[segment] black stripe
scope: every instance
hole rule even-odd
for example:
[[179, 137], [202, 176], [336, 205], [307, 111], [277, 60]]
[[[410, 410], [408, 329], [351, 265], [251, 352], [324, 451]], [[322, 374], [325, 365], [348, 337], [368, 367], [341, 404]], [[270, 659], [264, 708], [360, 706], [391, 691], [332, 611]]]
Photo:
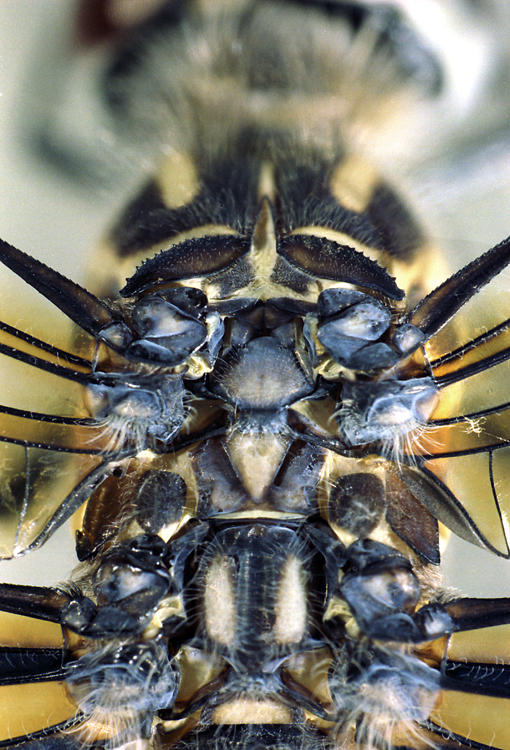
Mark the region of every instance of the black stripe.
[[31, 682], [63, 680], [65, 673], [62, 667], [63, 655], [62, 649], [54, 648], [0, 648], [0, 685], [15, 684], [21, 684]]
[[233, 147], [234, 154], [219, 157], [211, 161], [199, 177], [200, 191], [189, 204], [175, 209], [167, 207], [163, 204], [160, 192], [154, 183], [149, 183], [144, 190], [128, 207], [112, 234], [112, 239], [120, 256], [125, 257], [186, 232], [208, 224], [227, 226], [242, 235], [248, 235], [253, 228], [256, 217], [258, 204], [257, 192], [260, 166], [260, 159], [236, 153]]

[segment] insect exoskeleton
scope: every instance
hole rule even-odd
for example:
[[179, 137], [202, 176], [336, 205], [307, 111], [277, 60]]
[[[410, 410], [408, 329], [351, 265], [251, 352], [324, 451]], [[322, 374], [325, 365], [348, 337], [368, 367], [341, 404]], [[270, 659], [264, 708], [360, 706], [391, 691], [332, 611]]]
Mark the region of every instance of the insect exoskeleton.
[[[165, 744], [196, 726], [233, 726], [268, 725], [293, 747], [295, 724], [302, 737], [313, 730], [349, 738], [357, 725], [360, 742], [417, 731], [413, 723], [429, 718], [439, 686], [438, 672], [410, 652], [409, 645], [441, 636], [451, 628], [451, 616], [439, 603], [431, 604], [439, 580], [430, 568], [439, 562], [439, 524], [421, 496], [432, 491], [411, 464], [415, 433], [425, 425], [439, 397], [421, 346], [431, 332], [420, 328], [415, 298], [423, 296], [423, 235], [396, 195], [365, 168], [350, 172], [344, 158], [328, 163], [314, 156], [292, 164], [271, 140], [255, 154], [244, 143], [234, 158], [210, 160], [210, 170], [197, 177], [197, 188], [180, 207], [170, 205], [160, 180], [153, 181], [133, 203], [112, 233], [118, 258], [145, 259], [121, 290], [118, 303], [97, 303], [95, 336], [111, 354], [103, 373], [100, 355], [85, 397], [93, 420], [111, 433], [109, 475], [89, 498], [77, 546], [84, 565], [62, 614], [63, 625], [90, 641], [71, 647], [67, 681], [82, 712], [91, 715], [88, 732], [115, 726], [116, 741], [157, 731]], [[117, 695], [118, 688], [132, 707], [127, 713]], [[406, 279], [402, 290], [387, 268]], [[408, 444], [411, 466], [399, 447]]]
[[[161, 3], [143, 26], [127, 24], [124, 39], [113, 20], [101, 30], [113, 34], [113, 55], [101, 81], [111, 110], [129, 129], [156, 136], [150, 146], [176, 136], [159, 171], [129, 203], [99, 253], [92, 293], [2, 241], [0, 260], [81, 328], [79, 344], [62, 348], [12, 325], [0, 324], [0, 353], [47, 380], [61, 393], [62, 414], [18, 402], [1, 407], [6, 532], [2, 537], [6, 557], [37, 548], [82, 505], [76, 548], [81, 565], [59, 589], [0, 585], [0, 609], [20, 617], [47, 620], [63, 628], [64, 640], [43, 649], [10, 640], [0, 655], [0, 688], [27, 687], [25, 712], [6, 726], [0, 745], [127, 747], [295, 750], [433, 748], [487, 749], [490, 740], [479, 722], [465, 728], [463, 702], [472, 693], [496, 716], [508, 697], [508, 666], [495, 663], [508, 647], [485, 648], [483, 636], [510, 622], [510, 602], [457, 598], [441, 589], [440, 552], [448, 530], [501, 555], [510, 556], [505, 513], [509, 406], [493, 381], [510, 358], [505, 316], [478, 334], [458, 323], [472, 298], [510, 263], [510, 241], [503, 242], [447, 280], [442, 261], [404, 202], [367, 162], [342, 147], [353, 131], [410, 93], [432, 100], [446, 88], [438, 57], [399, 10], [380, 3]], [[41, 710], [34, 697], [41, 680], [51, 685], [56, 704]], [[485, 386], [468, 408], [464, 394], [480, 374]], [[471, 461], [478, 481], [461, 489], [456, 477], [468, 473]]]
[[[447, 638], [457, 630], [466, 630], [508, 621], [508, 606], [452, 599], [439, 588], [440, 523], [480, 545], [504, 551], [496, 531], [487, 534], [477, 515], [467, 512], [442, 481], [441, 462], [449, 437], [439, 451], [434, 444], [434, 409], [456, 411], [451, 398], [445, 407], [442, 389], [480, 369], [470, 352], [492, 340], [498, 353], [500, 327], [442, 357], [430, 358], [438, 333], [448, 326], [472, 296], [508, 263], [509, 245], [506, 241], [427, 294], [424, 266], [431, 262], [419, 227], [392, 190], [344, 154], [328, 157], [274, 134], [253, 139], [248, 131], [232, 152], [200, 155], [177, 205], [168, 172], [141, 191], [111, 234], [115, 257], [132, 265], [118, 299], [100, 299], [4, 242], [2, 262], [53, 302], [89, 336], [90, 352], [80, 358], [6, 326], [5, 333], [38, 350], [39, 356], [2, 344], [6, 356], [84, 386], [84, 400], [75, 419], [7, 409], [9, 417], [38, 425], [37, 440], [6, 438], [23, 446], [27, 469], [14, 551], [39, 546], [82, 502], [87, 502], [76, 546], [82, 565], [63, 590], [25, 591], [4, 586], [1, 606], [24, 615], [35, 595], [39, 613], [64, 625], [63, 678], [75, 709], [68, 718], [80, 743], [149, 741], [181, 749], [191, 745], [248, 743], [255, 732], [259, 742], [293, 748], [326, 742], [339, 746], [415, 746], [427, 741], [446, 684], [443, 667]], [[47, 477], [45, 450], [73, 455], [77, 485], [37, 519], [27, 509]], [[56, 441], [50, 423], [65, 426], [73, 437]], [[31, 450], [42, 456], [31, 470]]]

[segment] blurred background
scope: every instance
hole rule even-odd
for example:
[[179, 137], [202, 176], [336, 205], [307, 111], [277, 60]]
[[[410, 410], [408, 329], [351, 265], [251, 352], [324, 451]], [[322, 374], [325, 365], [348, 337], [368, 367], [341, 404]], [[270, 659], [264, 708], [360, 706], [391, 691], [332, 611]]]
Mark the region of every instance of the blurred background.
[[[133, 189], [145, 167], [144, 159], [128, 149], [123, 151], [102, 113], [87, 107], [88, 96], [73, 98], [72, 87], [87, 86], [80, 77], [66, 82], [67, 51], [77, 4], [68, 0], [33, 0], [30, 4], [12, 0], [0, 0], [0, 237], [52, 266], [86, 286], [91, 251]], [[403, 186], [437, 242], [444, 248], [452, 271], [457, 269], [510, 234], [510, 155], [508, 53], [509, 8], [502, 2], [480, 3], [486, 22], [481, 40], [481, 54], [493, 63], [492, 73], [480, 77], [487, 87], [480, 86], [472, 113], [464, 119], [460, 133], [447, 141], [448, 147], [409, 154], [409, 160], [399, 158], [394, 180]], [[33, 147], [32, 135], [45, 123], [59, 100], [59, 86], [70, 86], [70, 103], [61, 119], [63, 133], [68, 119], [76, 131], [69, 141], [78, 155], [90, 148], [104, 173], [95, 180], [80, 180], [67, 176], [40, 158]], [[510, 596], [510, 563], [453, 538], [444, 556], [447, 583], [473, 596]], [[65, 526], [40, 550], [17, 560], [0, 562], [0, 580], [41, 585], [65, 580], [76, 563], [71, 530]], [[21, 320], [27, 313], [23, 287], [14, 288], [6, 275], [0, 276], [2, 308], [15, 309]], [[102, 56], [100, 51], [86, 63], [93, 69]], [[420, 5], [421, 0], [412, 0], [413, 8]], [[455, 12], [461, 3], [450, 3]], [[433, 126], [441, 131], [441, 121]], [[79, 159], [74, 169], [80, 173]]]

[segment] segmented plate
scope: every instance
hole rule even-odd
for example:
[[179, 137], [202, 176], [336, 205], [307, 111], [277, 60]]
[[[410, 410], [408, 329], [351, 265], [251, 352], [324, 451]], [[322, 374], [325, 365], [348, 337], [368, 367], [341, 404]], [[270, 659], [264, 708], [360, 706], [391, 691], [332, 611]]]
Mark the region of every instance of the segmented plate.
[[[6, 374], [1, 406], [2, 557], [35, 551], [82, 506], [76, 550], [82, 563], [70, 584], [60, 588], [1, 585], [4, 637], [0, 660], [0, 701], [6, 720], [0, 745], [118, 747], [135, 742], [160, 747], [255, 747], [507, 748], [509, 599], [464, 599], [440, 588], [440, 551], [447, 530], [502, 557], [509, 557], [507, 462], [510, 452], [506, 382], [510, 354], [504, 274], [510, 255], [508, 239], [435, 288], [436, 258], [419, 223], [392, 187], [345, 147], [350, 129], [371, 119], [384, 98], [417, 88], [427, 100], [442, 96], [444, 83], [435, 53], [400, 12], [380, 5], [285, 3], [236, 8], [164, 3], [146, 26], [128, 23], [123, 38], [116, 24], [95, 18], [95, 38], [110, 37], [113, 53], [103, 84], [111, 107], [129, 128], [148, 127], [143, 103], [162, 109], [149, 128], [180, 127], [174, 152], [130, 200], [102, 246], [94, 291], [99, 297], [3, 241], [0, 258], [28, 291], [45, 297], [64, 324], [41, 336], [36, 325], [8, 315], [0, 328], [0, 354]], [[310, 26], [315, 33], [375, 34], [367, 69], [350, 92], [348, 75], [331, 75], [315, 39], [298, 35]], [[354, 111], [321, 121], [320, 103], [350, 101]], [[496, 310], [477, 318], [472, 309], [479, 298], [496, 301]], [[301, 39], [298, 59], [311, 67], [297, 73], [290, 39]], [[232, 96], [245, 75], [251, 75], [245, 102]], [[213, 54], [214, 63], [194, 59], [196, 42]], [[173, 65], [173, 80], [159, 79], [157, 62]], [[233, 73], [229, 86], [210, 95], [228, 69]], [[391, 77], [377, 78], [385, 54], [390, 61]], [[196, 83], [205, 70], [212, 74], [205, 88]], [[361, 95], [369, 95], [369, 112], [361, 114]], [[260, 115], [258, 97], [266, 97], [267, 115]], [[92, 29], [77, 22], [89, 42]], [[284, 100], [288, 122], [277, 115]], [[231, 38], [233, 61], [224, 58]]]

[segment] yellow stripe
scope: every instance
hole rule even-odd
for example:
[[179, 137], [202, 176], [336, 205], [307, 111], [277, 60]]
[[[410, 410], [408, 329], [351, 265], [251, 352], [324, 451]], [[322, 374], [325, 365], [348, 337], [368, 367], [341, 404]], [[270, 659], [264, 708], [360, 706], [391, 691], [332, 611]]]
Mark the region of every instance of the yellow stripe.
[[43, 730], [71, 719], [77, 710], [75, 703], [69, 698], [63, 682], [44, 682], [0, 687], [0, 741]]
[[58, 648], [62, 647], [63, 641], [61, 626], [56, 623], [44, 621], [18, 615], [0, 612], [0, 647], [7, 647], [36, 648]]

